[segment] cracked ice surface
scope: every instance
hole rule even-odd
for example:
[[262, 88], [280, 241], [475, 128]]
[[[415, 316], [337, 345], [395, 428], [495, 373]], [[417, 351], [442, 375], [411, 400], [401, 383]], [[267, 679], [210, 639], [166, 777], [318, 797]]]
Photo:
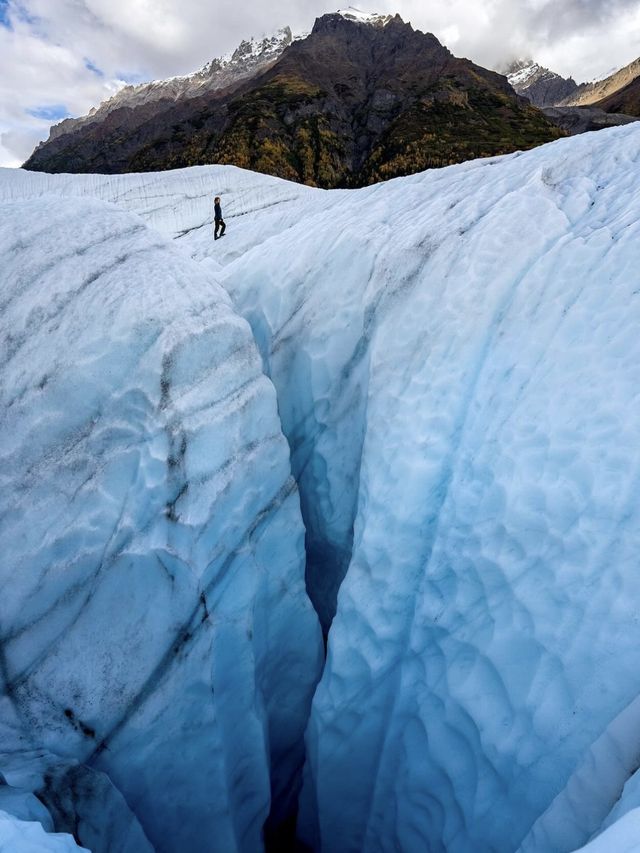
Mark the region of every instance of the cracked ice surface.
[[[302, 825], [305, 837], [324, 851], [477, 851], [563, 853], [584, 845], [609, 817], [633, 822], [613, 809], [617, 798], [638, 805], [632, 776], [640, 750], [637, 732], [640, 515], [640, 355], [638, 285], [640, 129], [630, 126], [562, 141], [534, 151], [427, 173], [354, 192], [320, 192], [218, 166], [155, 176], [13, 176], [3, 183], [3, 193], [96, 194], [137, 211], [207, 267], [217, 269], [238, 310], [250, 321], [265, 367], [275, 384], [306, 521], [311, 591], [327, 625], [342, 575], [347, 570], [329, 640], [327, 664], [307, 730], [308, 758]], [[211, 196], [221, 190], [229, 232], [220, 244], [210, 240]]]
[[[29, 789], [30, 756], [35, 756], [44, 803], [86, 802], [87, 790], [95, 793], [90, 824], [106, 823], [105, 773], [125, 797], [112, 808], [133, 811], [156, 850], [209, 850], [258, 850], [272, 798], [276, 816], [285, 809], [302, 757], [302, 735], [320, 662], [320, 631], [304, 590], [303, 528], [285, 440], [281, 432], [273, 388], [265, 376], [249, 329], [205, 267], [193, 263], [137, 217], [95, 200], [50, 197], [0, 203], [1, 311], [0, 534], [1, 636], [0, 769], [11, 786]], [[135, 844], [102, 848], [142, 851], [148, 844], [134, 827]]]

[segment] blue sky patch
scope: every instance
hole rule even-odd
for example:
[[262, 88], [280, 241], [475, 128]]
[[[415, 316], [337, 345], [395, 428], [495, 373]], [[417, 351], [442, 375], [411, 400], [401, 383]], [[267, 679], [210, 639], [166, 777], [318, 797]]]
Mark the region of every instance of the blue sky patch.
[[105, 76], [103, 71], [89, 59], [85, 58], [84, 63], [86, 68], [101, 78]]
[[66, 106], [62, 104], [53, 104], [51, 105], [45, 105], [31, 109], [27, 109], [26, 112], [33, 117], [49, 121], [57, 121], [64, 118], [69, 117], [70, 114]]
[[11, 30], [11, 25], [9, 19], [9, 0], [0, 0], [0, 25], [1, 25]]
[[[4, 15], [8, 18], [10, 8], [13, 16], [22, 22], [32, 26], [36, 26], [40, 24], [41, 20], [38, 16], [32, 15], [19, 0], [0, 0], [0, 19], [4, 11]], [[11, 29], [11, 24], [9, 20], [5, 26]]]

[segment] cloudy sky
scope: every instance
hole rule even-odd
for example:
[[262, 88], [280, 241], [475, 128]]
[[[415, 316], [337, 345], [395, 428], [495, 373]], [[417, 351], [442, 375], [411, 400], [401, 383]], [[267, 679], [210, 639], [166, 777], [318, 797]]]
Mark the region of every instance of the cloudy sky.
[[[287, 24], [297, 31], [309, 30], [316, 16], [337, 8], [327, 0], [205, 0], [0, 0], [0, 166], [18, 166], [30, 153], [36, 143], [47, 136], [49, 126], [65, 116], [82, 115], [123, 84], [187, 73], [236, 46], [243, 37], [270, 33]], [[435, 33], [456, 55], [466, 56], [487, 67], [497, 67], [511, 58], [528, 55], [564, 75], [572, 74], [579, 82], [604, 74], [640, 56], [640, 0], [389, 0], [357, 5], [370, 11], [397, 12], [419, 29]]]

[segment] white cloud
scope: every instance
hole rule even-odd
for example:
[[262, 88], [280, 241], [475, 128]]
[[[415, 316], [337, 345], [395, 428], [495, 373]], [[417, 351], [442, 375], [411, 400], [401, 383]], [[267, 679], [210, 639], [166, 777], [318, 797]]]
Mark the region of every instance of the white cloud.
[[[253, 0], [87, 0], [7, 0], [11, 29], [0, 25], [0, 165], [14, 164], [27, 157], [38, 140], [47, 136], [50, 121], [33, 115], [34, 110], [63, 104], [71, 115], [82, 115], [114, 91], [119, 77], [144, 80], [186, 73], [234, 47], [242, 37], [271, 32], [287, 23], [297, 30], [309, 29], [315, 17], [338, 7], [327, 0], [275, 0], [268, 4]], [[531, 55], [553, 69], [582, 81], [627, 63], [640, 55], [640, 0], [429, 0], [376, 0], [377, 11], [398, 12], [421, 30], [433, 32], [457, 54], [492, 68], [515, 56]], [[7, 1], [0, 0], [1, 13]], [[102, 76], [88, 66], [101, 70]]]
[[640, 0], [487, 0], [477, 3], [466, 0], [450, 0], [426, 4], [419, 0], [406, 0], [402, 3], [408, 19], [421, 29], [426, 29], [443, 38], [449, 28], [456, 27], [460, 37], [448, 45], [455, 54], [466, 56], [487, 67], [497, 67], [510, 59], [531, 56], [566, 76], [572, 75], [580, 82], [626, 64], [640, 55]]
[[93, 105], [113, 93], [118, 84], [104, 79], [88, 69], [79, 43], [71, 38], [68, 45], [49, 40], [38, 31], [39, 25], [13, 17], [11, 29], [0, 25], [0, 165], [15, 165], [27, 157], [37, 142], [48, 136], [51, 120], [37, 115], [45, 108], [65, 108], [71, 114], [83, 114]]

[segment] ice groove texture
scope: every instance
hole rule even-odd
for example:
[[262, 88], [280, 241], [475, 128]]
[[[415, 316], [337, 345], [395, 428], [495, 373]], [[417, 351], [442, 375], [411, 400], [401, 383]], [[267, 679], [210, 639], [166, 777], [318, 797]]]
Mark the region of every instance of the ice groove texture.
[[[307, 529], [309, 586], [326, 627], [338, 602], [328, 641], [328, 658], [307, 731], [308, 761], [300, 827], [307, 842], [324, 851], [445, 851], [456, 853], [515, 850], [526, 840], [529, 851], [566, 853], [588, 842], [595, 813], [605, 820], [633, 770], [638, 739], [618, 736], [617, 724], [640, 694], [638, 667], [639, 418], [638, 267], [640, 130], [631, 126], [554, 143], [532, 152], [425, 173], [354, 192], [318, 192], [219, 167], [172, 174], [157, 213], [149, 199], [161, 176], [55, 177], [56, 192], [121, 197], [208, 268], [217, 270], [236, 307], [250, 322], [265, 368], [275, 384]], [[210, 195], [222, 193], [229, 227], [222, 244], [211, 243]], [[3, 191], [39, 194], [53, 190], [54, 178], [16, 175]], [[622, 752], [585, 786], [589, 762], [615, 748]], [[566, 836], [553, 834], [561, 823], [573, 825]], [[574, 803], [573, 790], [584, 792], [585, 804]]]
[[[329, 639], [329, 657], [308, 725], [308, 782], [303, 800], [303, 835], [318, 849], [336, 851], [514, 851], [608, 725], [640, 692], [636, 658], [640, 580], [636, 568], [640, 458], [638, 440], [637, 248], [640, 206], [637, 182], [640, 136], [637, 129], [553, 145], [532, 153], [405, 179], [328, 202], [320, 196], [311, 215], [227, 266], [223, 280], [252, 326], [279, 395], [280, 409], [305, 503], [317, 513], [319, 537], [350, 550], [349, 565]], [[586, 842], [593, 829], [579, 823], [565, 851]], [[603, 785], [603, 814], [616, 791]]]
[[46, 197], [1, 204], [0, 254], [2, 258], [0, 478], [1, 628], [0, 771], [15, 764], [15, 752], [45, 751], [108, 773], [157, 850], [258, 851], [269, 810], [285, 811], [302, 758], [302, 735], [321, 656], [319, 628], [304, 589], [303, 527], [285, 439], [281, 433], [273, 387], [264, 375], [248, 324], [233, 312], [228, 297], [205, 267], [195, 264], [137, 217], [96, 200]]

